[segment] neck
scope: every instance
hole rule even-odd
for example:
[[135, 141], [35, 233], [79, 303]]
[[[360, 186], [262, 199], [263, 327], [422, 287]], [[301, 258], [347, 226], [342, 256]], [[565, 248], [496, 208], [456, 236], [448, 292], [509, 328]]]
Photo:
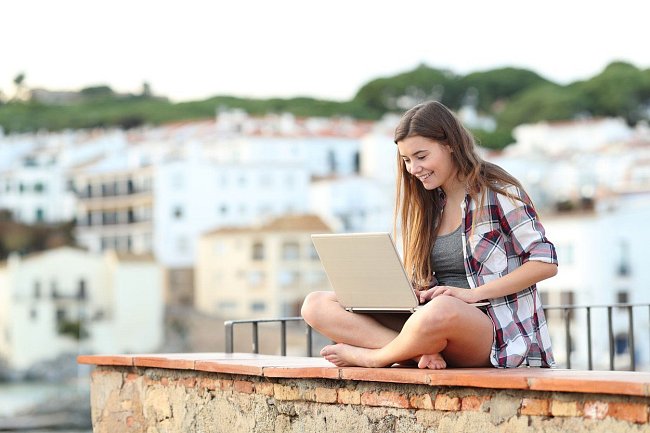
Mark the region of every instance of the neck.
[[442, 186], [442, 188], [446, 196], [448, 201], [450, 200], [454, 202], [461, 202], [464, 198], [466, 194], [466, 189], [465, 184], [459, 181], [455, 180], [454, 181]]

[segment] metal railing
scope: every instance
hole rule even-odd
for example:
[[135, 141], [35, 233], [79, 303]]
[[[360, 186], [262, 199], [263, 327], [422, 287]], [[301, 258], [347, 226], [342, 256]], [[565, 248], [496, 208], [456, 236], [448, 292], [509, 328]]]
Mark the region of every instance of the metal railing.
[[[650, 304], [611, 304], [607, 305], [560, 305], [544, 307], [548, 324], [552, 334], [556, 334], [563, 327], [565, 358], [565, 368], [572, 368], [572, 361], [573, 345], [576, 340], [574, 333], [576, 326], [576, 313], [585, 311], [585, 324], [584, 329], [587, 347], [587, 369], [594, 370], [593, 325], [593, 312], [603, 310], [607, 315], [607, 328], [609, 352], [609, 370], [615, 370], [615, 360], [617, 352], [614, 328], [614, 314], [624, 310], [627, 320], [627, 350], [629, 358], [629, 370], [635, 371], [638, 367], [635, 341], [634, 322], [634, 310], [644, 309], [648, 311], [648, 320], [650, 324]], [[306, 355], [310, 357], [314, 355], [312, 347], [314, 336], [314, 330], [300, 317], [281, 317], [283, 318], [236, 320], [225, 321], [225, 346], [226, 353], [234, 353], [234, 326], [251, 324], [252, 328], [252, 353], [260, 353], [259, 324], [280, 323], [280, 354], [285, 357], [287, 353], [287, 322], [299, 322], [305, 327], [306, 345]], [[552, 311], [559, 311], [562, 324], [556, 324], [557, 317], [553, 317]], [[650, 331], [649, 329], [648, 355], [650, 361]]]
[[[603, 310], [607, 316], [607, 334], [609, 350], [609, 370], [615, 370], [615, 359], [617, 351], [615, 339], [614, 324], [614, 314], [618, 311], [624, 311], [627, 318], [626, 335], [627, 349], [629, 360], [629, 370], [633, 371], [637, 370], [637, 364], [634, 323], [634, 310], [644, 309], [648, 311], [649, 322], [650, 324], [650, 304], [606, 304], [602, 305], [564, 305], [544, 307], [549, 327], [553, 326], [553, 319], [549, 313], [553, 311], [560, 311], [564, 330], [564, 348], [566, 356], [566, 368], [572, 368], [571, 354], [573, 350], [573, 343], [575, 339], [572, 332], [573, 316], [575, 312], [585, 311], [585, 324], [584, 329], [587, 347], [587, 369], [594, 370], [593, 329], [593, 311]], [[649, 351], [650, 349], [650, 336], [649, 338]]]
[[287, 348], [287, 322], [301, 322], [305, 325], [306, 343], [306, 353], [309, 357], [313, 356], [312, 351], [313, 329], [305, 323], [302, 317], [282, 317], [284, 318], [268, 319], [234, 320], [224, 322], [225, 328], [225, 337], [226, 353], [234, 353], [234, 325], [251, 324], [252, 328], [252, 353], [259, 354], [259, 323], [280, 323], [280, 350], [282, 356], [286, 356]]

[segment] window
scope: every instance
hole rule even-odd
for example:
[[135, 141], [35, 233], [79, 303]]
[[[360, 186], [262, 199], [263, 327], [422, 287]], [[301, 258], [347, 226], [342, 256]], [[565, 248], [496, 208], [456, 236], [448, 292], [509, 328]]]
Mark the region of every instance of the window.
[[35, 281], [34, 283], [33, 290], [33, 295], [34, 299], [40, 299], [41, 297], [41, 285], [39, 281]]
[[45, 187], [43, 183], [41, 182], [36, 182], [38, 183], [34, 184], [34, 191], [38, 193], [42, 193], [45, 191]]
[[237, 303], [233, 301], [222, 301], [217, 304], [217, 309], [223, 311], [228, 311], [233, 310], [237, 308]]
[[260, 301], [251, 303], [250, 308], [252, 312], [264, 312], [266, 309], [266, 304], [263, 302], [258, 302]]
[[252, 247], [252, 260], [264, 260], [264, 246], [262, 242], [255, 242]]
[[298, 242], [285, 242], [282, 246], [282, 256], [283, 260], [299, 260], [299, 253], [300, 251]]
[[80, 279], [78, 283], [77, 298], [77, 300], [82, 301], [86, 300], [87, 298], [87, 291], [86, 282], [84, 279]]
[[43, 222], [45, 219], [45, 213], [43, 209], [41, 208], [37, 208], [35, 214], [35, 218], [36, 222]]
[[629, 347], [628, 340], [629, 338], [627, 333], [620, 333], [615, 336], [615, 351], [617, 355], [620, 355], [628, 352]]
[[318, 287], [323, 285], [326, 281], [326, 274], [322, 271], [310, 271], [305, 274], [305, 282], [308, 287]]
[[616, 295], [616, 302], [620, 304], [625, 304], [629, 303], [629, 293], [626, 291], [618, 291]]
[[281, 270], [278, 275], [278, 282], [280, 286], [284, 288], [289, 287], [295, 286], [298, 282], [299, 278], [299, 273], [296, 271], [285, 270]]
[[618, 276], [623, 277], [629, 276], [631, 274], [631, 270], [629, 256], [629, 246], [627, 240], [621, 240], [619, 244], [620, 254], [620, 259], [617, 271]]
[[[574, 292], [570, 291], [563, 291], [561, 292], [560, 293], [560, 304], [564, 306], [574, 305], [575, 303], [575, 296]], [[574, 317], [574, 309], [570, 309], [569, 308], [567, 318], [568, 316], [568, 320], [572, 320]]]
[[30, 311], [30, 319], [33, 321], [37, 319], [38, 313], [37, 315], [37, 310], [35, 308], [31, 308]]
[[173, 215], [174, 219], [179, 220], [183, 218], [183, 208], [180, 206], [175, 206], [173, 210]]
[[252, 288], [258, 288], [263, 285], [265, 277], [265, 275], [263, 271], [253, 270], [247, 272], [247, 278], [248, 286]]

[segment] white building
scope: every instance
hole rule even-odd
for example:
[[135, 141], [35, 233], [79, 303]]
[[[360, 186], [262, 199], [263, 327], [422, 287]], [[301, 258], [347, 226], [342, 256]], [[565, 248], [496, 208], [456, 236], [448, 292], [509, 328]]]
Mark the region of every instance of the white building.
[[109, 151], [118, 151], [125, 145], [124, 134], [120, 131], [85, 132], [66, 131], [58, 133], [25, 134], [17, 136], [0, 137], [0, 209], [10, 210], [14, 219], [27, 224], [68, 222], [76, 216], [76, 198], [68, 177], [68, 172], [72, 167], [86, 163], [100, 157]]
[[[23, 370], [37, 362], [52, 359], [63, 353], [127, 353], [156, 351], [163, 340], [163, 312], [162, 273], [158, 265], [150, 258], [125, 257], [110, 253], [100, 256], [77, 249], [64, 247], [24, 257], [13, 256], [0, 267], [0, 354], [14, 370]], [[78, 340], [79, 332], [87, 337]]]
[[319, 215], [328, 221], [335, 231], [356, 232], [391, 232], [393, 227], [394, 187], [383, 186], [375, 180], [360, 176], [332, 178], [316, 179], [311, 183], [310, 202], [310, 208], [311, 212]]
[[629, 140], [635, 133], [622, 118], [599, 118], [581, 120], [557, 122], [542, 122], [534, 124], [527, 124], [518, 126], [512, 131], [517, 145], [508, 148], [508, 151], [531, 155], [540, 153], [550, 156], [558, 156], [574, 152], [590, 152], [598, 149], [602, 146], [611, 143]]
[[[650, 218], [650, 192], [638, 194], [620, 193], [599, 201], [593, 211], [549, 215], [542, 218], [548, 237], [556, 246], [559, 260], [558, 275], [538, 284], [545, 305], [601, 305], [621, 303], [627, 304], [650, 303], [650, 275], [644, 270], [648, 265], [647, 247], [650, 243], [650, 233], [642, 229]], [[607, 308], [592, 308], [591, 320], [594, 368], [609, 369], [609, 337]], [[637, 366], [642, 365], [647, 369], [650, 363], [649, 329], [648, 307], [633, 311], [635, 351], [637, 355]], [[587, 367], [587, 333], [586, 310], [580, 310], [572, 315], [572, 367]], [[629, 347], [627, 342], [629, 331], [627, 310], [615, 308], [613, 312], [613, 333], [617, 352], [616, 363], [617, 369], [629, 364]], [[564, 323], [558, 311], [549, 313], [549, 324], [555, 352], [560, 363], [566, 361], [566, 343]]]

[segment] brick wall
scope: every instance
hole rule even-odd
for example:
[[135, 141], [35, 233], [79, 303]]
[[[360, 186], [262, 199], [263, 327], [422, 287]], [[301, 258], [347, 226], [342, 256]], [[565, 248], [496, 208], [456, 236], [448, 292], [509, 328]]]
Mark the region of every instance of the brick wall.
[[636, 431], [650, 431], [649, 414], [650, 397], [609, 394], [500, 389], [312, 378], [298, 379], [186, 370], [124, 366], [98, 366], [92, 374], [91, 399], [94, 433], [126, 432], [130, 433], [247, 432], [443, 432], [511, 432], [561, 432], [588, 431], [608, 433]]

